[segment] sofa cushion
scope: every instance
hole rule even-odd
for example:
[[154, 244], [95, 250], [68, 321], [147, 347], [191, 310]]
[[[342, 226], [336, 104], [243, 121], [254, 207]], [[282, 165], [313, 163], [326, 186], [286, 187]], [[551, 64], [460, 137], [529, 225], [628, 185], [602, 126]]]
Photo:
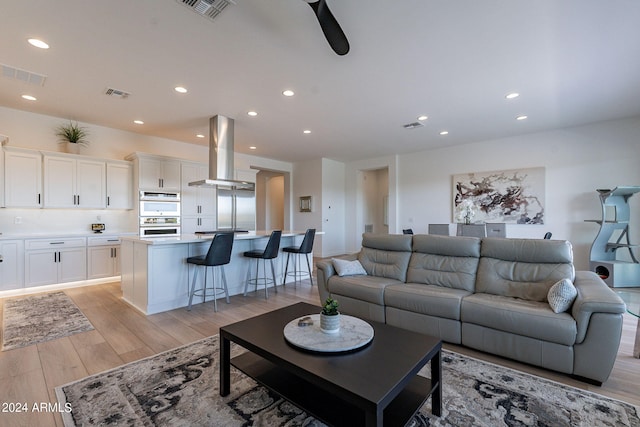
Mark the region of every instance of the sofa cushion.
[[571, 244], [566, 241], [535, 239], [508, 239], [486, 238], [482, 241], [480, 260], [476, 280], [476, 292], [519, 298], [532, 301], [546, 302], [549, 289], [558, 281], [564, 278], [573, 280], [575, 276]]
[[397, 280], [383, 277], [369, 276], [346, 276], [342, 277], [336, 276], [332, 276], [328, 281], [328, 289], [330, 293], [334, 298], [339, 300], [339, 295], [347, 296], [353, 298], [380, 305], [384, 305], [384, 291], [385, 287], [391, 284], [398, 284], [402, 283]]
[[362, 238], [362, 246], [367, 248], [384, 250], [388, 251], [411, 252], [412, 248], [412, 235], [379, 234], [367, 233], [363, 233]]
[[340, 276], [363, 275], [367, 274], [361, 264], [358, 260], [347, 260], [332, 258], [332, 262], [337, 274]]
[[577, 296], [577, 291], [572, 282], [568, 279], [562, 279], [552, 286], [548, 292], [547, 299], [550, 306], [554, 313], [558, 313], [568, 311]]
[[462, 323], [469, 323], [486, 327], [496, 330], [533, 338], [569, 346], [574, 344], [577, 336], [577, 324], [571, 315], [567, 313], [554, 313], [546, 302], [530, 301], [502, 296], [476, 293], [462, 299], [461, 317]]
[[431, 235], [414, 235], [413, 248], [414, 252], [411, 256], [407, 272], [407, 282], [441, 286], [449, 288], [460, 289], [473, 292], [475, 287], [476, 275], [480, 253], [480, 239], [469, 237], [454, 237]]
[[386, 307], [392, 307], [406, 311], [451, 319], [456, 320], [460, 320], [460, 310], [462, 298], [470, 294], [470, 292], [458, 289], [454, 289], [438, 286], [407, 283], [400, 285], [390, 285], [385, 288], [384, 295], [384, 299]]

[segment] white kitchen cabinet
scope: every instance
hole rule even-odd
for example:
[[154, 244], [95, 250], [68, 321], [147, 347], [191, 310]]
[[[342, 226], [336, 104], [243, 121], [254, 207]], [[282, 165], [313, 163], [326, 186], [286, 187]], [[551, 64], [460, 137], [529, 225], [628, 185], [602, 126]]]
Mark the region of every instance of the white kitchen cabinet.
[[87, 241], [87, 253], [88, 279], [93, 279], [116, 276], [120, 275], [120, 239], [116, 236], [106, 236], [102, 237], [89, 237]]
[[139, 156], [139, 190], [153, 190], [180, 191], [180, 161], [172, 159], [160, 158], [155, 157]]
[[133, 209], [134, 205], [133, 182], [133, 166], [131, 162], [123, 161], [107, 161], [106, 166], [106, 171], [107, 183], [106, 181], [107, 200], [106, 204], [108, 209]]
[[214, 188], [194, 187], [187, 184], [191, 182], [208, 178], [208, 166], [200, 163], [186, 162], [182, 162], [181, 181], [182, 181], [181, 192], [181, 223], [182, 233], [193, 233], [197, 231], [209, 231], [215, 229], [215, 202], [216, 192]]
[[39, 286], [58, 283], [63, 283], [83, 280], [87, 279], [86, 238], [42, 239], [25, 239], [25, 287]]
[[33, 208], [38, 208], [42, 207], [42, 157], [41, 153], [37, 151], [10, 147], [5, 147], [5, 176], [5, 207]]
[[106, 163], [102, 160], [87, 159], [72, 155], [44, 154], [44, 208], [73, 208], [98, 209], [106, 207]]
[[0, 291], [22, 288], [24, 285], [24, 244], [23, 240], [0, 240]]

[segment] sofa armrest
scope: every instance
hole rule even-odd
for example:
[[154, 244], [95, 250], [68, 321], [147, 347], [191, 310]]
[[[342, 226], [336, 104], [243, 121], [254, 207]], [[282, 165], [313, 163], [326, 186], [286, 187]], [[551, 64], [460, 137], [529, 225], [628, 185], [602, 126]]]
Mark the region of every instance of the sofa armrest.
[[572, 308], [571, 313], [577, 324], [577, 332], [576, 343], [582, 343], [587, 333], [592, 314], [597, 313], [606, 313], [620, 315], [625, 312], [626, 307], [623, 301], [613, 290], [608, 287], [604, 281], [593, 272], [587, 271], [576, 271], [574, 283], [578, 293], [577, 297]]
[[[317, 274], [317, 278], [320, 301], [322, 304], [329, 296], [330, 298], [330, 293], [328, 287], [328, 282], [330, 278], [336, 274], [336, 272], [333, 266], [331, 259], [327, 259], [316, 262]], [[352, 260], [357, 259], [357, 254], [335, 257], [339, 259]]]

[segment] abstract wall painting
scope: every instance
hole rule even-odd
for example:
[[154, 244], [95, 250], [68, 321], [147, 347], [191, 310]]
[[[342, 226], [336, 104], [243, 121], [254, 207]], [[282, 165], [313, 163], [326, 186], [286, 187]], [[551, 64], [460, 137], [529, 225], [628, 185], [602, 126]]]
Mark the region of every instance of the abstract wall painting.
[[544, 224], [545, 208], [544, 204], [545, 188], [545, 171], [544, 167], [484, 172], [478, 172], [453, 175], [454, 222], [467, 223], [475, 222], [480, 223], [501, 222], [519, 224]]

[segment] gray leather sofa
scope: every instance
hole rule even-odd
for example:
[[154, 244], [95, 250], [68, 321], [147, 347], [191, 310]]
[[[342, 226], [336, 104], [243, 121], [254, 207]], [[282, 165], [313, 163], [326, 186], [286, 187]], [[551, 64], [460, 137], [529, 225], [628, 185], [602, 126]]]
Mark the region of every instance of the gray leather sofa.
[[[571, 243], [558, 240], [483, 238], [425, 235], [379, 235], [364, 233], [362, 251], [349, 258], [359, 260], [367, 274], [338, 276], [331, 260], [317, 262], [318, 285], [321, 302], [330, 296], [340, 301], [340, 312], [439, 337], [444, 341], [461, 345], [579, 377], [599, 385], [608, 378], [615, 360], [621, 337], [624, 302], [593, 272], [574, 270]], [[571, 279], [577, 291], [577, 298], [566, 312], [554, 313], [547, 300], [548, 290], [561, 279]]]

